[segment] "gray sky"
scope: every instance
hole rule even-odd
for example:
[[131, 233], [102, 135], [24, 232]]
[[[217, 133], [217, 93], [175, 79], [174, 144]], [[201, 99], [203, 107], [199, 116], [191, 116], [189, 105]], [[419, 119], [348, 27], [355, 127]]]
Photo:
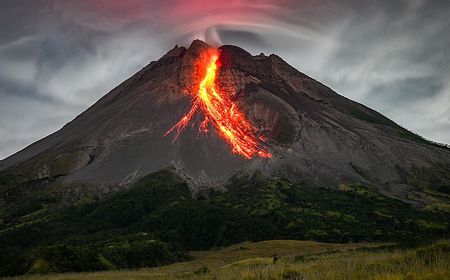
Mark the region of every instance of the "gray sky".
[[201, 0], [193, 1], [171, 0], [160, 1], [82, 0], [2, 0], [0, 7], [0, 159], [8, 156], [60, 128], [91, 105], [98, 99], [151, 61], [157, 59], [176, 44], [188, 46], [193, 39], [197, 38], [220, 44], [235, 44], [253, 53], [277, 54], [299, 70], [331, 87], [340, 94], [369, 106], [414, 132], [434, 141], [450, 144], [450, 2], [435, 0], [360, 1], [312, 0], [213, 1]]

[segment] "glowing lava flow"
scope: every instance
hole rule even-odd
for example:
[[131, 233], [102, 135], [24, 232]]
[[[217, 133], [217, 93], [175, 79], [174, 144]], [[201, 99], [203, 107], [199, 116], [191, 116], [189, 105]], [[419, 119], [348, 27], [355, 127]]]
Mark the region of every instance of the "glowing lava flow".
[[175, 140], [183, 129], [186, 127], [196, 111], [201, 108], [206, 118], [200, 124], [200, 131], [207, 133], [208, 123], [212, 123], [216, 129], [220, 137], [224, 139], [231, 145], [233, 153], [238, 154], [248, 159], [252, 158], [256, 155], [262, 158], [271, 158], [272, 154], [261, 147], [261, 143], [264, 142], [264, 138], [255, 136], [256, 129], [245, 117], [238, 107], [229, 97], [218, 90], [215, 85], [216, 75], [219, 66], [217, 62], [219, 55], [217, 50], [206, 52], [207, 60], [206, 71], [203, 78], [199, 84], [198, 91], [194, 96], [192, 106], [189, 112], [183, 116], [183, 118], [164, 135], [168, 135], [175, 129], [177, 133], [174, 139]]

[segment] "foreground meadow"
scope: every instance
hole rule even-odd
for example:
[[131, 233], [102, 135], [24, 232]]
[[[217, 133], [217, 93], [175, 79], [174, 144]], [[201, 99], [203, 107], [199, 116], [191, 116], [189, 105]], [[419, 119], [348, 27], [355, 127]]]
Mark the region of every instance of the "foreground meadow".
[[191, 252], [193, 260], [160, 267], [135, 270], [83, 273], [43, 275], [28, 275], [20, 277], [4, 279], [24, 280], [43, 279], [56, 280], [72, 280], [85, 279], [101, 280], [146, 279], [241, 279], [251, 280], [255, 279], [268, 279], [314, 280], [318, 279], [329, 280], [341, 279], [408, 280], [439, 280], [450, 279], [450, 242], [442, 241], [430, 245], [409, 249], [403, 249], [397, 248], [391, 244], [373, 244], [367, 243], [345, 244], [331, 244], [306, 241], [276, 240], [254, 243], [246, 242], [223, 249], [203, 252]]

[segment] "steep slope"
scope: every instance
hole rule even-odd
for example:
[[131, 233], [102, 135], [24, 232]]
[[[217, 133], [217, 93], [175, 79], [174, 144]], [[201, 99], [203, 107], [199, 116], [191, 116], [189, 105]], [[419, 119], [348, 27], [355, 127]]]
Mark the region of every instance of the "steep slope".
[[[175, 47], [159, 60], [150, 64], [106, 95], [86, 111], [55, 133], [0, 162], [0, 253], [0, 276], [30, 273], [105, 270], [160, 265], [186, 259], [186, 251], [229, 245], [246, 240], [289, 239], [308, 239], [331, 242], [374, 241], [395, 241], [403, 244], [427, 242], [449, 236], [450, 194], [450, 151], [414, 135], [373, 110], [345, 98], [293, 68], [276, 55], [254, 56], [236, 46], [223, 46], [218, 49], [220, 55], [215, 84], [223, 95], [225, 106], [236, 105], [239, 110], [225, 112], [233, 120], [251, 123], [252, 137], [239, 140], [260, 140], [265, 152], [249, 159], [234, 153], [217, 129], [223, 121], [220, 112], [215, 120], [209, 120], [208, 134], [198, 131], [207, 113], [204, 108], [196, 112], [174, 141], [174, 133], [164, 136], [192, 108], [200, 70], [198, 60], [211, 47], [200, 41], [194, 41], [189, 48]], [[242, 113], [242, 117], [234, 118], [236, 112]]]
[[[264, 174], [320, 186], [335, 186], [346, 183], [372, 186], [391, 196], [407, 200], [420, 188], [432, 188], [447, 192], [450, 185], [450, 150], [430, 143], [400, 127], [377, 112], [345, 98], [318, 82], [299, 72], [277, 56], [253, 56], [244, 50], [234, 46], [219, 47], [221, 64], [217, 81], [219, 87], [227, 92], [245, 114], [266, 138], [273, 157], [269, 159], [255, 158], [251, 160], [232, 154], [226, 143], [211, 130], [208, 134], [199, 133], [197, 125], [187, 127], [173, 143], [170, 136], [164, 137], [165, 132], [177, 122], [190, 107], [191, 97], [186, 92], [195, 84], [194, 71], [198, 57], [210, 47], [197, 39], [189, 48], [175, 47], [159, 60], [150, 64], [106, 95], [90, 108], [60, 130], [0, 162], [0, 171], [5, 185], [10, 186], [20, 183], [38, 180], [43, 187], [66, 188], [63, 186], [91, 184], [100, 192], [108, 192], [112, 189], [125, 188], [139, 178], [167, 166], [174, 166], [190, 183], [190, 187], [195, 191], [204, 186], [222, 186], [234, 174], [251, 174], [258, 169]], [[82, 197], [85, 190], [79, 186], [76, 192]], [[193, 119], [200, 123], [203, 116], [199, 113]]]

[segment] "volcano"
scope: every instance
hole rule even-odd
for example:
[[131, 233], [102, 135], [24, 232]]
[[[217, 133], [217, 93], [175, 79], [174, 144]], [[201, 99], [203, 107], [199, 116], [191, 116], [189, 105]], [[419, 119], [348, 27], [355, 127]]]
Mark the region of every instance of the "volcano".
[[[215, 49], [196, 39], [189, 48], [177, 46], [158, 60], [154, 61], [107, 94], [92, 106], [58, 131], [0, 162], [0, 172], [4, 178], [13, 178], [21, 184], [33, 183], [32, 191], [55, 189], [66, 195], [83, 197], [87, 189], [95, 188], [100, 194], [126, 188], [141, 177], [169, 166], [189, 182], [189, 186], [194, 194], [206, 188], [221, 188], [234, 176], [250, 176], [256, 172], [266, 176], [274, 176], [313, 186], [335, 187], [341, 184], [357, 184], [369, 186], [392, 197], [413, 203], [426, 203], [425, 197], [411, 196], [425, 187], [449, 189], [450, 183], [450, 149], [428, 141], [408, 131], [377, 112], [337, 94], [331, 89], [295, 69], [276, 55], [252, 55], [239, 47], [227, 45]], [[201, 58], [212, 50], [215, 54], [213, 83], [205, 92], [212, 95], [203, 99], [198, 96], [212, 61], [200, 64]]]

